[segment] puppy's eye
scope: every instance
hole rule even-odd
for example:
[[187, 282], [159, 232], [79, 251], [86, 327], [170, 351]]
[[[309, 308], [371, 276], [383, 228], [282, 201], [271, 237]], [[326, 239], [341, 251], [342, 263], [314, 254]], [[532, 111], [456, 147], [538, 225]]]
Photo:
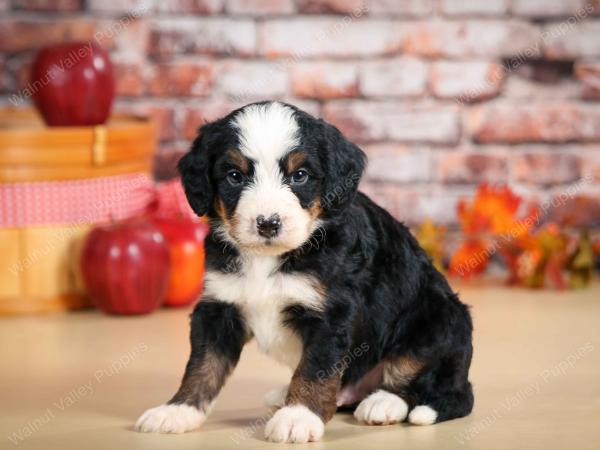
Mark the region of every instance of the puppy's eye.
[[226, 179], [227, 177], [227, 180], [231, 186], [238, 186], [242, 184], [244, 180], [244, 176], [243, 175], [240, 171], [236, 170], [230, 170], [227, 174]]
[[308, 172], [304, 169], [300, 169], [292, 173], [290, 180], [292, 185], [302, 185], [306, 183], [309, 177]]

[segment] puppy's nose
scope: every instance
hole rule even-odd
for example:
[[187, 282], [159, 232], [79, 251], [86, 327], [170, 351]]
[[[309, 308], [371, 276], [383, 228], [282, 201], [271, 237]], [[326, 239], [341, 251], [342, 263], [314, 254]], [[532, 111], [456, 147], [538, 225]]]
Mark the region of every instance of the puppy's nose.
[[267, 238], [271, 238], [275, 237], [278, 233], [281, 227], [281, 220], [278, 214], [272, 214], [269, 218], [265, 219], [264, 215], [259, 215], [256, 220], [257, 224], [257, 230], [260, 235]]

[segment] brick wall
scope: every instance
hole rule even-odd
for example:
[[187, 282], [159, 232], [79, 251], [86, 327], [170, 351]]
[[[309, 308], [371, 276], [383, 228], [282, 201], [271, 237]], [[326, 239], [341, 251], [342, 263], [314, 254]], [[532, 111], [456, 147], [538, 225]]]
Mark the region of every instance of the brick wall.
[[441, 222], [454, 223], [456, 199], [471, 193], [478, 182], [508, 183], [526, 197], [547, 200], [576, 184], [578, 191], [600, 198], [600, 1], [572, 0], [175, 0], [120, 1], [104, 0], [0, 0], [0, 103], [8, 104], [28, 86], [28, 68], [37, 47], [69, 39], [95, 40], [110, 50], [119, 75], [117, 109], [150, 114], [160, 123], [160, 151], [157, 157], [157, 177], [171, 176], [173, 165], [200, 125], [250, 101], [271, 98], [286, 100], [330, 121], [363, 146], [371, 160], [362, 188], [402, 219], [412, 223], [429, 216]]

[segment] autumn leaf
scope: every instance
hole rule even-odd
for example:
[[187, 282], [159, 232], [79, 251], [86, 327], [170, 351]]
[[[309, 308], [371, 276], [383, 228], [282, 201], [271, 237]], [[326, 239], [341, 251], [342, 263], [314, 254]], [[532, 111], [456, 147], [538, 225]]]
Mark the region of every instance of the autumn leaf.
[[442, 226], [436, 226], [431, 219], [427, 218], [416, 230], [415, 235], [419, 243], [431, 259], [434, 265], [439, 271], [443, 272], [444, 240], [446, 232], [446, 228]]
[[453, 255], [449, 265], [450, 274], [464, 278], [468, 278], [480, 273], [486, 269], [490, 256], [486, 242], [480, 239], [471, 239], [462, 244]]
[[537, 209], [530, 207], [525, 217], [520, 220], [515, 218], [522, 201], [508, 186], [493, 186], [483, 183], [478, 188], [474, 199], [470, 204], [461, 199], [457, 206], [459, 221], [464, 233], [490, 233], [498, 235], [508, 235], [515, 239], [527, 233], [537, 222], [539, 218]]

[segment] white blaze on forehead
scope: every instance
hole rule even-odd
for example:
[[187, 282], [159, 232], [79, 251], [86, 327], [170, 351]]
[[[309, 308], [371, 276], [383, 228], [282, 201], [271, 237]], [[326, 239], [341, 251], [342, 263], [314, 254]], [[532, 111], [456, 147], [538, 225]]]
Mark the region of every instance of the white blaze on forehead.
[[[280, 103], [270, 103], [248, 106], [235, 118], [233, 124], [239, 130], [240, 146], [239, 150], [247, 157], [254, 161], [254, 175], [252, 184], [242, 193], [238, 205], [240, 214], [252, 217], [252, 221], [259, 215], [269, 216], [273, 214], [279, 214], [283, 220], [292, 218], [298, 208], [298, 201], [288, 186], [284, 184], [283, 176], [279, 163], [286, 154], [298, 144], [298, 126], [294, 118], [292, 109]], [[286, 228], [292, 224], [288, 223]]]
[[253, 162], [254, 173], [252, 179], [243, 190], [237, 204], [235, 212], [235, 224], [232, 231], [234, 238], [244, 246], [264, 246], [264, 239], [256, 232], [256, 219], [260, 216], [269, 217], [277, 213], [281, 220], [281, 227], [278, 235], [268, 250], [278, 254], [300, 246], [310, 237], [314, 227], [314, 222], [308, 211], [303, 209], [298, 199], [284, 179], [280, 164], [281, 159], [299, 145], [299, 128], [294, 116], [294, 109], [277, 102], [246, 106], [233, 120], [232, 125], [237, 129], [240, 142], [238, 150]]
[[292, 109], [278, 102], [247, 106], [233, 121], [233, 125], [239, 130], [240, 144], [239, 150], [247, 157], [253, 160], [260, 165], [264, 165], [270, 168], [275, 164], [287, 153], [298, 144], [298, 127]]

